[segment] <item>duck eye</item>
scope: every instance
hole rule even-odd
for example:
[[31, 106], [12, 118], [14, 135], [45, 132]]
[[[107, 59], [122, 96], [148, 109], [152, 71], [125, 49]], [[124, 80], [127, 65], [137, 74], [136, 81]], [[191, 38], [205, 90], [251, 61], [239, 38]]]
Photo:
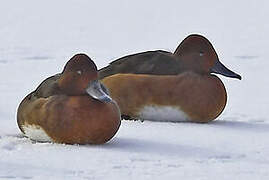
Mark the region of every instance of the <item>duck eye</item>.
[[76, 72], [80, 75], [83, 73], [81, 72], [83, 71], [79, 70]]
[[204, 54], [204, 52], [200, 52], [199, 55], [199, 56], [203, 56]]

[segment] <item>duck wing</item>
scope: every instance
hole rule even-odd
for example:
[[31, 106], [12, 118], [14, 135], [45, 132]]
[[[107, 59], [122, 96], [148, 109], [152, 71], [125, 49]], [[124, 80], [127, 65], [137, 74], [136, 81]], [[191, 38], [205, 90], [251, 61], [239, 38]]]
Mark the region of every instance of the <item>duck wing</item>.
[[60, 94], [61, 94], [61, 92], [58, 86], [58, 79], [60, 78], [61, 74], [62, 73], [59, 73], [53, 76], [49, 77], [42, 82], [37, 88], [34, 92], [34, 96], [35, 96], [39, 98], [46, 98], [53, 95]]
[[123, 73], [142, 74], [165, 75], [174, 75], [178, 74], [182, 71], [181, 68], [179, 59], [176, 56], [170, 52], [159, 50], [155, 51], [149, 51], [130, 55], [120, 58], [112, 62], [107, 66], [103, 68], [98, 71], [99, 75], [99, 78], [102, 79], [108, 76], [110, 76], [114, 74]]

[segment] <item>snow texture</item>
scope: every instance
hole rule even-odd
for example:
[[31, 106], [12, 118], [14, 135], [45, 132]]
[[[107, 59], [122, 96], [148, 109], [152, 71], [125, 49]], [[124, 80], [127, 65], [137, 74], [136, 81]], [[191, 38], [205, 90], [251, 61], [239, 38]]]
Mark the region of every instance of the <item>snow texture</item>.
[[[59, 180], [130, 179], [161, 179], [208, 180], [212, 179], [225, 180], [237, 179], [252, 180], [269, 180], [269, 120], [268, 115], [269, 97], [268, 58], [269, 2], [264, 0], [253, 1], [233, 0], [221, 1], [190, 1], [168, 0], [164, 1], [148, 0], [135, 0], [91, 1], [81, 0], [59, 1], [49, 0], [43, 1], [33, 0], [23, 1], [19, 0], [1, 1], [0, 12], [0, 103], [0, 180], [24, 180], [28, 179], [41, 180], [55, 179]], [[198, 33], [207, 37], [211, 42], [217, 51], [220, 61], [232, 70], [242, 75], [242, 81], [227, 78], [220, 76], [227, 90], [228, 96], [228, 103], [223, 113], [214, 122], [207, 124], [127, 121], [123, 121], [119, 131], [109, 143], [102, 145], [92, 145], [82, 146], [32, 142], [29, 138], [23, 137], [16, 124], [16, 110], [21, 100], [41, 83], [46, 77], [62, 71], [64, 64], [76, 53], [86, 52], [95, 62], [99, 69], [113, 60], [128, 54], [149, 50], [161, 49], [170, 51], [174, 51], [180, 42], [190, 33]]]

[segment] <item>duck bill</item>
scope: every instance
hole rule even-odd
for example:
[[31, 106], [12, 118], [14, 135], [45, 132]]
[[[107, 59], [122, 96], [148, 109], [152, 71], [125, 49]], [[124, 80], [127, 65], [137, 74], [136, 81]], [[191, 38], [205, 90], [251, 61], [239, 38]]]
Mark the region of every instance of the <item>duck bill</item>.
[[112, 100], [112, 98], [106, 93], [108, 92], [102, 84], [101, 86], [101, 83], [97, 80], [93, 80], [95, 81], [90, 82], [87, 88], [86, 87], [86, 92], [92, 97], [97, 100], [104, 102], [111, 102]]
[[226, 67], [218, 60], [217, 60], [214, 66], [211, 68], [210, 73], [213, 73], [220, 74], [227, 77], [234, 78], [241, 80], [242, 79], [240, 75], [230, 70]]

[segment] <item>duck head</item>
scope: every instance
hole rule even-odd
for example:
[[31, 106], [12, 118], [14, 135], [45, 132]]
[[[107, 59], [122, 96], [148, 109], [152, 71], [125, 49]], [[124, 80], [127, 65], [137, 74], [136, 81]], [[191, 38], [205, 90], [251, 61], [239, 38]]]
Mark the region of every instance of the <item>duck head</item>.
[[59, 87], [66, 95], [73, 96], [79, 96], [87, 94], [91, 96], [91, 97], [100, 101], [107, 102], [108, 102], [112, 101], [111, 97], [107, 94], [105, 89], [98, 80], [98, 75], [97, 68], [94, 62], [85, 54], [76, 54], [69, 60], [65, 66], [60, 78], [59, 79], [58, 83]]
[[182, 66], [187, 70], [193, 71], [200, 74], [207, 74], [214, 73], [223, 75], [227, 77], [240, 79], [241, 81], [241, 76], [238, 74], [230, 70], [226, 67], [220, 62], [216, 52], [209, 40], [204, 37], [200, 35], [194, 34], [192, 34], [185, 38], [180, 44], [175, 51], [174, 54], [179, 57], [182, 62], [183, 62]]

